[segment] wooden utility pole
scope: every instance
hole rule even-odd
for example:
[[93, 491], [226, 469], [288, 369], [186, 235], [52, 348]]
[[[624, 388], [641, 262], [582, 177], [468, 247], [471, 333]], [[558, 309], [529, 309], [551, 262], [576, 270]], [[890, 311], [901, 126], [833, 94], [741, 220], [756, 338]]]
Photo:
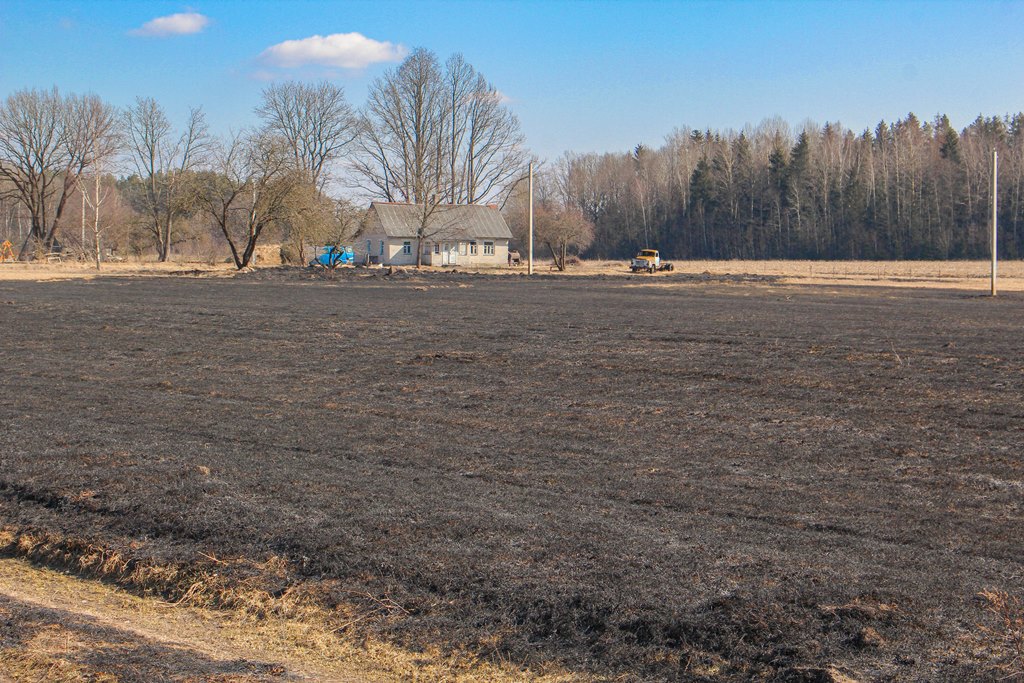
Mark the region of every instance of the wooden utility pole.
[[528, 259], [528, 274], [531, 275], [534, 273], [534, 258], [533, 254], [534, 250], [534, 223], [533, 200], [533, 163], [529, 163], [529, 179], [528, 183], [529, 203], [529, 236]]
[[997, 151], [993, 149], [992, 198], [991, 237], [991, 297], [997, 296], [997, 237], [998, 173], [998, 160]]

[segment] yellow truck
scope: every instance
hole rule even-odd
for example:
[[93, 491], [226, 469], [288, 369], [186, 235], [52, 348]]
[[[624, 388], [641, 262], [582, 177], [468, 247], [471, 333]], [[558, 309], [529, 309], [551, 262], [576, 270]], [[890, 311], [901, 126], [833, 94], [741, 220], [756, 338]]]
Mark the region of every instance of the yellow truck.
[[631, 261], [630, 266], [630, 270], [635, 273], [642, 271], [653, 273], [657, 271], [672, 271], [674, 268], [673, 264], [661, 260], [660, 255], [658, 250], [650, 249], [642, 249]]

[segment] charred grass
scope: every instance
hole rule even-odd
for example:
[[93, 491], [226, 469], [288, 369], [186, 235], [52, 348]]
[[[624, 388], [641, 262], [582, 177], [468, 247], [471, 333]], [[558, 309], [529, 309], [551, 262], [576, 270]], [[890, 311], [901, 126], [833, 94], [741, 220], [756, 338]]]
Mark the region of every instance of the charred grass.
[[269, 618], [277, 611], [314, 609], [338, 633], [527, 667], [627, 680], [950, 680], [1002, 678], [1008, 656], [985, 638], [983, 591], [1022, 594], [1024, 475], [1019, 443], [1024, 424], [1021, 296], [989, 300], [955, 292], [785, 288], [764, 281], [681, 279], [681, 288], [623, 288], [621, 280], [431, 275], [310, 279], [300, 270], [230, 280], [161, 279], [0, 284], [4, 400], [0, 405], [0, 510], [7, 552], [101, 576], [166, 599], [236, 608]]

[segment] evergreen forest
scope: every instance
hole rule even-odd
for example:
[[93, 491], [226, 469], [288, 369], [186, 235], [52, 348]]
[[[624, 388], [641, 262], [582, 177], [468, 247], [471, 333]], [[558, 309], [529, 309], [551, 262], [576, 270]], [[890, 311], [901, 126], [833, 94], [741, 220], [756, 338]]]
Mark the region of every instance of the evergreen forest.
[[944, 114], [927, 123], [911, 115], [857, 134], [837, 123], [806, 124], [796, 133], [782, 120], [769, 120], [740, 132], [676, 129], [657, 150], [639, 144], [631, 153], [568, 154], [559, 161], [557, 175], [563, 201], [580, 210], [593, 225], [593, 238], [582, 252], [587, 257], [616, 259], [628, 257], [641, 247], [656, 247], [676, 259], [962, 259], [987, 257], [990, 241], [993, 151], [998, 153], [998, 205], [1000, 257], [1024, 257], [1024, 207], [1021, 202], [1024, 171], [1024, 115], [978, 118], [958, 133]]

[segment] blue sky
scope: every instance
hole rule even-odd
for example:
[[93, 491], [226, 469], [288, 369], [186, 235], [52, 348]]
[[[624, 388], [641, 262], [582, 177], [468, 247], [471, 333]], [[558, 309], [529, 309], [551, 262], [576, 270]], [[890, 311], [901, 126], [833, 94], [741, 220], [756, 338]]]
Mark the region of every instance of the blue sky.
[[[458, 50], [503, 92], [520, 118], [529, 145], [540, 157], [553, 159], [565, 151], [622, 151], [640, 143], [657, 147], [674, 127], [738, 128], [778, 115], [796, 127], [804, 121], [839, 121], [857, 131], [914, 112], [927, 119], [942, 111], [960, 128], [980, 113], [1000, 115], [1024, 110], [1024, 2], [751, 2], [387, 2], [171, 2], [0, 0], [0, 97], [21, 88], [57, 86], [66, 91], [95, 93], [122, 107], [139, 95], [156, 97], [178, 123], [190, 106], [202, 106], [217, 133], [250, 125], [261, 90], [270, 78], [331, 79], [344, 86], [352, 104], [362, 105], [369, 83], [413, 47], [427, 47], [443, 58]], [[316, 43], [311, 37], [358, 33]], [[270, 48], [293, 40], [290, 50]]]

